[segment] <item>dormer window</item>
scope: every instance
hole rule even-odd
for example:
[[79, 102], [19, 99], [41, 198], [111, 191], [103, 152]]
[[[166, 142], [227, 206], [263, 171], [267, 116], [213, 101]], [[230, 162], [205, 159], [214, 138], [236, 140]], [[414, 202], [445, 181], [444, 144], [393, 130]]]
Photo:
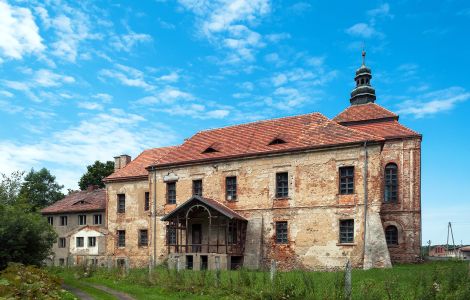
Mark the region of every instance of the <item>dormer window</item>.
[[272, 140], [269, 144], [270, 145], [274, 145], [283, 144], [287, 143], [284, 139], [280, 138], [276, 138]]
[[202, 152], [203, 154], [210, 153], [218, 152], [218, 150], [217, 150], [212, 147], [209, 147]]
[[76, 202], [72, 205], [79, 205], [88, 204], [90, 203], [84, 200], [80, 200]]

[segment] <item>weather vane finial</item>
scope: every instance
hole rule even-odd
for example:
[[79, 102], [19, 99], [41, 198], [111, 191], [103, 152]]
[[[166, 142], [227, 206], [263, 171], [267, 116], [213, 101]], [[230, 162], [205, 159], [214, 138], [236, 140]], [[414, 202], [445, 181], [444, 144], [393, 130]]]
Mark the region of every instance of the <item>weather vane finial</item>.
[[365, 60], [366, 54], [364, 42], [363, 41], [362, 54], [362, 64], [365, 65]]

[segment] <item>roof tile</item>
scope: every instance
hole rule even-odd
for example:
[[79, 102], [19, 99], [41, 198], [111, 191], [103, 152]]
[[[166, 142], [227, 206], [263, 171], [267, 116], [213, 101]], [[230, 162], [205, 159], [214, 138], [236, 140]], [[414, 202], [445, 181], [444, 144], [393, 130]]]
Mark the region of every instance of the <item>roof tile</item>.
[[105, 210], [106, 206], [106, 189], [96, 189], [89, 191], [90, 190], [83, 191], [79, 191], [73, 192], [64, 198], [45, 208], [41, 210], [41, 213], [46, 214], [69, 213], [74, 213], [92, 211], [98, 211]]

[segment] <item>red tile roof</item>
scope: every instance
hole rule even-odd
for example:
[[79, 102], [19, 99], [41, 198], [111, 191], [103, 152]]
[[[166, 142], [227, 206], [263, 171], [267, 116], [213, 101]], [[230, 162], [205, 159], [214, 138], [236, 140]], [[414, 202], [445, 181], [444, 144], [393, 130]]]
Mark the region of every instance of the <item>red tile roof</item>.
[[[154, 163], [157, 167], [205, 161], [263, 154], [275, 153], [357, 143], [368, 141], [380, 141], [382, 138], [349, 128], [332, 121], [318, 112], [309, 114], [256, 122], [203, 131], [196, 134], [182, 144]], [[276, 138], [282, 138], [286, 143], [268, 145]], [[214, 148], [216, 152], [202, 153], [209, 147]]]
[[354, 124], [347, 125], [347, 127], [387, 139], [393, 138], [414, 137], [421, 137], [421, 135], [414, 131], [402, 125], [396, 120], [391, 121], [373, 122]]
[[385, 119], [389, 119], [398, 120], [398, 116], [392, 112], [374, 103], [366, 103], [368, 104], [352, 105], [350, 106], [334, 118], [333, 121], [340, 123], [356, 122], [372, 120]]
[[107, 177], [102, 181], [106, 182], [128, 180], [143, 178], [148, 176], [148, 172], [145, 168], [155, 162], [158, 161], [176, 147], [164, 147], [158, 148], [144, 150], [144, 151], [128, 164], [124, 167], [116, 171]]
[[41, 210], [42, 215], [43, 214], [74, 213], [82, 212], [95, 211], [104, 211], [106, 207], [106, 189], [96, 189], [94, 190], [80, 191], [74, 192], [68, 195], [64, 198], [45, 208]]

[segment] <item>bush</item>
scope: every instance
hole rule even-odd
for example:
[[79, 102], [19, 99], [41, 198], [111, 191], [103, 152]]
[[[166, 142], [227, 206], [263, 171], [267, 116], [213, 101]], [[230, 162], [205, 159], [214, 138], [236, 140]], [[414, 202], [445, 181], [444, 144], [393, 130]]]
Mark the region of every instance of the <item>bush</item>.
[[0, 299], [46, 299], [50, 300], [59, 299], [73, 299], [68, 292], [61, 289], [62, 280], [58, 277], [49, 274], [44, 270], [34, 266], [25, 266], [21, 264], [11, 263], [6, 269], [0, 272]]

